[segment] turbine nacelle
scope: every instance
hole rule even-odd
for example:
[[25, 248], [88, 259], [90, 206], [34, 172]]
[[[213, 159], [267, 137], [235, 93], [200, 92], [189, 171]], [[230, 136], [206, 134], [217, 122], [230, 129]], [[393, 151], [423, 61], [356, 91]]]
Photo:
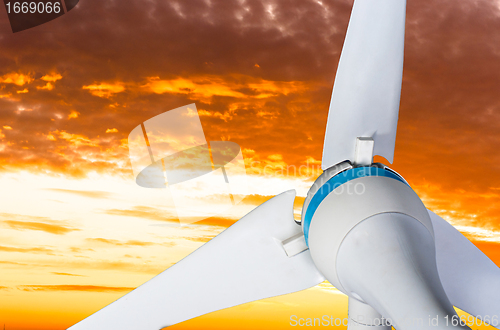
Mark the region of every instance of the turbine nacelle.
[[448, 321], [456, 315], [440, 281], [436, 263], [436, 252], [433, 226], [427, 210], [417, 195], [400, 175], [380, 164], [369, 166], [354, 167], [349, 163], [343, 163], [327, 171], [315, 182], [304, 204], [303, 215], [303, 229], [313, 261], [320, 272], [337, 288], [350, 297], [367, 304], [391, 322], [396, 328], [404, 324], [404, 329], [420, 329], [424, 327], [442, 328], [452, 326]]

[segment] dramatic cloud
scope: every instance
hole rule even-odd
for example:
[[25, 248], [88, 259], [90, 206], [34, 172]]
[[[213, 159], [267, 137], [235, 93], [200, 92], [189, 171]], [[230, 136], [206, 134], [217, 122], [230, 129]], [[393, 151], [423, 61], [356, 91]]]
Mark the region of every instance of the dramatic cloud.
[[[226, 77], [210, 76], [193, 77], [185, 78], [181, 77], [169, 80], [160, 80], [159, 77], [152, 77], [148, 78], [148, 83], [143, 86], [153, 92], [159, 94], [169, 93], [172, 94], [187, 94], [191, 100], [211, 102], [214, 96], [220, 96], [249, 101], [269, 98], [274, 96], [287, 95], [293, 93], [306, 92], [309, 87], [307, 84], [295, 81], [269, 81], [256, 78], [250, 76], [234, 75]], [[211, 112], [201, 110], [201, 114], [210, 116]]]
[[[284, 130], [278, 122], [293, 123], [304, 107], [325, 108], [336, 61], [327, 59], [338, 55], [343, 32], [335, 26], [345, 26], [350, 8], [347, 0], [326, 6], [313, 2], [277, 3], [273, 15], [269, 14], [267, 4], [255, 2], [243, 6], [216, 1], [209, 4], [202, 1], [165, 3], [155, 1], [148, 4], [155, 9], [151, 12], [132, 2], [110, 2], [106, 11], [90, 2], [58, 20], [37, 28], [36, 35], [30, 30], [3, 39], [5, 52], [0, 56], [0, 62], [4, 71], [1, 107], [5, 109], [0, 118], [11, 126], [26, 128], [5, 133], [5, 144], [0, 155], [0, 165], [6, 170], [15, 170], [21, 167], [37, 171], [51, 170], [81, 177], [89, 171], [130, 172], [126, 147], [121, 142], [137, 124], [166, 110], [194, 101], [198, 103], [204, 126], [214, 128], [207, 131], [207, 135], [215, 134], [213, 140], [220, 140], [221, 134], [241, 143], [262, 130], [262, 120], [272, 119], [269, 140], [275, 141], [289, 134], [291, 127]], [[255, 141], [262, 149], [251, 147], [266, 154], [265, 139], [258, 137]], [[116, 129], [118, 134], [102, 136], [109, 129]], [[323, 93], [320, 106], [316, 105], [318, 92]], [[331, 48], [332, 40], [338, 42], [335, 48]]]
[[[133, 180], [127, 144], [128, 134], [141, 123], [165, 111], [195, 102], [207, 141], [233, 141], [241, 146], [249, 176], [261, 179], [289, 179], [308, 185], [319, 175], [326, 121], [335, 73], [353, 0], [241, 0], [98, 1], [86, 0], [66, 15], [33, 29], [12, 35], [6, 15], [0, 15], [0, 175], [28, 172], [60, 177], [85, 178], [97, 173]], [[428, 207], [455, 225], [500, 266], [500, 184], [497, 179], [500, 168], [500, 33], [499, 1], [487, 0], [408, 1], [407, 13], [405, 66], [394, 168], [406, 178]], [[7, 256], [26, 260], [0, 261], [3, 268], [22, 269], [25, 280], [27, 266], [42, 269], [46, 277], [75, 281], [91, 279], [90, 271], [105, 275], [124, 273], [147, 277], [158, 274], [173, 262], [133, 253], [128, 245], [140, 251], [165, 248], [166, 244], [155, 245], [142, 236], [116, 239], [104, 238], [106, 233], [78, 231], [67, 222], [60, 222], [47, 217], [0, 214], [1, 226], [29, 238], [36, 230], [58, 235], [42, 235], [61, 242], [80, 235], [80, 240], [63, 243], [56, 249], [70, 255], [62, 261], [49, 244], [4, 242], [0, 249]], [[158, 227], [176, 222], [165, 210], [138, 203], [98, 206], [101, 212], [98, 217], [131, 217], [158, 221]], [[125, 293], [133, 289], [129, 283], [111, 283], [116, 286], [87, 285], [21, 285], [29, 283], [46, 283], [37, 279], [11, 284], [9, 292], [36, 291], [41, 295], [56, 291]], [[102, 199], [119, 199], [119, 195], [93, 190], [49, 189], [46, 194], [66, 194], [83, 203], [95, 203]], [[203, 244], [220, 228], [211, 227], [211, 231], [188, 235], [163, 235], [173, 240], [186, 238]], [[256, 206], [272, 197], [273, 192], [252, 193], [241, 202], [242, 206]], [[227, 227], [235, 221], [230, 213], [203, 220], [198, 224]], [[182, 245], [195, 245], [185, 242], [176, 246], [175, 255], [186, 255]], [[107, 249], [116, 255], [89, 257]], [[304, 198], [296, 198], [294, 209], [299, 211]], [[127, 253], [134, 258], [115, 259]], [[89, 278], [75, 276], [80, 272], [89, 274]], [[64, 210], [69, 204], [57, 204]]]
[[[286, 174], [311, 180], [317, 175], [332, 84], [352, 4], [351, 0], [327, 1], [231, 1], [149, 1], [147, 6], [131, 1], [109, 1], [105, 7], [89, 0], [61, 18], [22, 33], [2, 35], [2, 53], [0, 57], [0, 119], [3, 124], [0, 130], [0, 171], [47, 172], [82, 177], [94, 172], [132, 177], [126, 139], [129, 132], [140, 123], [162, 112], [196, 101], [208, 141], [231, 140], [241, 145], [252, 175], [260, 175], [264, 167], [272, 175], [287, 169]], [[500, 38], [496, 32], [500, 27], [498, 2], [487, 0], [444, 1], [408, 2], [404, 81], [394, 167], [414, 186], [430, 185], [443, 196], [465, 192], [452, 207], [498, 228], [500, 221], [499, 210], [492, 198], [483, 198], [483, 202], [473, 203], [470, 197], [499, 187], [491, 180], [500, 168], [500, 104], [497, 88], [500, 84]], [[9, 22], [4, 18], [0, 24], [7, 31]], [[288, 172], [304, 165], [305, 171]]]

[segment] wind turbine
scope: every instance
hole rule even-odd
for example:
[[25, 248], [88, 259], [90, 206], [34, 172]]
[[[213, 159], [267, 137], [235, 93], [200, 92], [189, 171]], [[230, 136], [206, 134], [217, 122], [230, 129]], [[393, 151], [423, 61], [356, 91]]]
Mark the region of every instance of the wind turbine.
[[379, 320], [388, 320], [398, 330], [462, 327], [456, 320], [455, 306], [499, 328], [500, 306], [500, 269], [485, 255], [445, 220], [428, 210], [402, 176], [385, 165], [373, 162], [373, 155], [380, 155], [392, 163], [394, 151], [402, 78], [406, 0], [355, 0], [333, 90], [325, 138], [322, 165], [323, 173], [313, 184], [304, 203], [301, 223], [297, 224], [293, 217], [294, 191], [285, 192], [264, 203], [184, 259], [123, 297], [70, 328], [74, 330], [157, 330], [210, 312], [257, 300], [307, 289], [320, 283], [326, 279], [349, 297], [349, 329], [390, 329], [390, 325]]

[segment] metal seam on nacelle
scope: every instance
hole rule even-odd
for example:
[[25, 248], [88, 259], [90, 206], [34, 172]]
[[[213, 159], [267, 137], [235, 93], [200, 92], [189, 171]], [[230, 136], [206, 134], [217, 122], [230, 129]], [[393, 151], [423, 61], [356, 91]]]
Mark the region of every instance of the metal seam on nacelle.
[[313, 215], [321, 203], [329, 194], [342, 185], [356, 179], [364, 177], [374, 176], [387, 177], [401, 182], [407, 185], [409, 184], [394, 172], [389, 171], [378, 167], [357, 167], [342, 172], [328, 180], [325, 184], [321, 186], [311, 200], [308, 206], [302, 223], [305, 240], [308, 246], [308, 238], [309, 228]]

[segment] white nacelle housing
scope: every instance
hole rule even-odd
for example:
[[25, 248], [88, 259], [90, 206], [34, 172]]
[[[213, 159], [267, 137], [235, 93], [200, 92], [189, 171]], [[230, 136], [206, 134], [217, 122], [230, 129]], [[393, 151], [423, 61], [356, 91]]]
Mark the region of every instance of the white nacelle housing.
[[[443, 288], [437, 271], [435, 242], [433, 226], [427, 210], [420, 199], [407, 183], [398, 175], [383, 168], [375, 167], [352, 168], [338, 174], [345, 177], [333, 177], [324, 184], [324, 189], [316, 187], [305, 209], [303, 228], [313, 260], [318, 269], [334, 286], [347, 295], [371, 306], [396, 328], [405, 329], [443, 329], [451, 326], [445, 321], [456, 314]], [[365, 169], [367, 173], [358, 174]]]
[[361, 222], [375, 215], [383, 213], [399, 213], [407, 215], [422, 223], [428, 229], [429, 233], [433, 235], [432, 223], [425, 207], [416, 193], [406, 184], [388, 177], [372, 176], [358, 178], [341, 185], [324, 198], [314, 214], [309, 228], [308, 244], [314, 261], [318, 268], [335, 287], [347, 294], [338, 279], [336, 268], [336, 263], [338, 252], [343, 240], [352, 229]]

